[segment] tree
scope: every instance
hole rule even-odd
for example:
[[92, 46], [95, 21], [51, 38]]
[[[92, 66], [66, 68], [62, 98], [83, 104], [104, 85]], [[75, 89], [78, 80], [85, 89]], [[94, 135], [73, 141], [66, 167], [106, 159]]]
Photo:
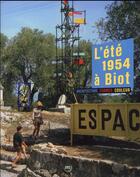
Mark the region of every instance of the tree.
[[[0, 49], [6, 48], [5, 47], [8, 40], [8, 37], [2, 33], [0, 33]], [[1, 52], [2, 52], [2, 51], [1, 50]]]
[[22, 28], [21, 32], [11, 40], [11, 45], [9, 45], [8, 50], [9, 57], [11, 57], [11, 65], [14, 69], [17, 74], [17, 79], [19, 79], [26, 83], [32, 78], [33, 79], [37, 79], [38, 76], [38, 85], [43, 84], [39, 82], [41, 77], [44, 74], [46, 67], [54, 56], [54, 36], [50, 34], [43, 34], [43, 32], [36, 29], [33, 30], [29, 28]]
[[85, 61], [85, 67], [87, 67], [83, 69], [85, 69], [85, 73], [83, 72], [84, 73], [83, 78], [83, 86], [86, 87], [86, 84], [88, 80], [91, 80], [91, 75], [92, 67], [91, 69], [92, 64], [91, 61], [92, 61], [91, 57], [92, 59], [91, 53], [92, 43], [90, 41], [82, 40], [81, 42], [80, 40], [79, 47], [80, 52], [84, 52], [85, 54], [85, 59], [84, 57]]
[[2, 77], [4, 70], [4, 64], [3, 66], [5, 51], [6, 51], [6, 47], [8, 40], [7, 36], [6, 36], [2, 33], [0, 33], [0, 72], [1, 70], [0, 75], [0, 79], [2, 83], [3, 81], [2, 82]]
[[32, 95], [32, 98], [36, 90], [37, 89], [41, 87], [44, 91], [45, 92], [48, 88], [50, 84], [48, 81], [52, 75], [53, 70], [52, 69], [51, 64], [51, 60], [54, 59], [55, 53], [55, 37], [51, 34], [44, 34], [43, 31], [39, 31], [38, 29], [32, 29], [25, 27], [27, 28], [22, 28], [20, 32], [13, 38], [9, 41], [8, 45], [6, 48], [6, 53], [4, 57], [5, 59], [5, 71], [6, 69], [5, 76], [10, 73], [12, 80], [15, 82], [12, 84], [16, 84], [16, 82], [20, 81], [24, 83], [28, 83], [31, 79], [33, 81], [35, 85], [31, 95]]
[[138, 1], [116, 1], [107, 7], [106, 6], [107, 12], [107, 17], [105, 18], [99, 19], [101, 20], [96, 23], [96, 25], [98, 29], [100, 39], [104, 41], [111, 40], [120, 40], [128, 38], [134, 38], [134, 45], [135, 43], [134, 50], [134, 58], [135, 82], [135, 89], [132, 95], [130, 94], [126, 95], [125, 99], [127, 99], [132, 102], [139, 101], [140, 101], [140, 93], [136, 92], [135, 91], [136, 89], [140, 89], [140, 85], [139, 85], [137, 80], [140, 80], [140, 32], [140, 6], [140, 2]]
[[4, 100], [5, 104], [8, 104], [9, 105], [13, 99], [12, 95], [13, 91], [12, 82], [14, 78], [13, 79], [12, 73], [8, 70], [7, 65], [8, 67], [8, 62], [6, 56], [7, 52], [7, 48], [9, 41], [8, 37], [2, 33], [0, 33], [0, 81], [4, 87]]
[[[91, 41], [87, 40], [89, 41], [84, 40], [80, 40], [79, 43], [79, 48], [76, 45], [74, 48], [74, 52], [77, 52], [78, 50], [79, 49], [79, 53], [83, 53], [86, 55], [79, 57], [82, 58], [83, 58], [85, 62], [84, 65], [79, 66], [79, 65], [74, 67], [74, 72], [75, 76], [77, 73], [77, 77], [79, 81], [80, 79], [80, 86], [84, 87], [82, 88], [89, 87], [87, 88], [91, 87], [92, 67], [91, 69], [92, 65], [92, 45]], [[89, 94], [85, 95], [79, 94], [78, 97], [78, 101], [82, 102], [84, 100], [87, 102], [91, 103], [96, 102], [102, 102], [102, 100], [98, 93], [92, 93], [94, 94]], [[74, 81], [77, 82], [78, 84], [78, 81]], [[77, 86], [76, 83], [75, 85]]]

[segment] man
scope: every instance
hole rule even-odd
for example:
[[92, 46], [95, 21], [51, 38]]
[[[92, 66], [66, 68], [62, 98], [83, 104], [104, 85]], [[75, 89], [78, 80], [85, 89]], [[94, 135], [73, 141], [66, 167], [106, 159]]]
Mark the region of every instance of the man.
[[18, 160], [19, 161], [21, 158], [22, 160], [22, 153], [26, 159], [27, 155], [26, 154], [26, 148], [27, 146], [23, 140], [22, 131], [22, 126], [18, 126], [17, 128], [17, 132], [14, 134], [13, 139], [13, 144], [15, 149], [17, 153], [17, 155], [12, 164], [12, 167], [15, 167]]

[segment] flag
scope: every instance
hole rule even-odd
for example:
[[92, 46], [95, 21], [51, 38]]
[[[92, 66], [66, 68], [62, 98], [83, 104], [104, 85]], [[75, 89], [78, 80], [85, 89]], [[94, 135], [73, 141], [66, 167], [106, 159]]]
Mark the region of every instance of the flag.
[[68, 0], [64, 0], [63, 2], [65, 5], [68, 4]]
[[69, 16], [78, 15], [82, 15], [82, 12], [78, 11], [71, 11], [73, 12], [69, 12]]
[[75, 59], [74, 62], [74, 64], [79, 65], [84, 65], [85, 63], [84, 59], [82, 58], [78, 58], [80, 59]]
[[85, 63], [85, 62], [81, 57], [79, 60], [79, 65], [84, 65]]
[[75, 24], [85, 24], [85, 19], [83, 18], [75, 18], [74, 21]]

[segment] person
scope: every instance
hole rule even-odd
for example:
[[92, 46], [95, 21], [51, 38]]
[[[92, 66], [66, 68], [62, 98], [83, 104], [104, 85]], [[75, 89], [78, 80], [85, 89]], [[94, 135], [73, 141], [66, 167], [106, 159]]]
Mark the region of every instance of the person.
[[33, 137], [36, 138], [39, 136], [40, 128], [40, 127], [43, 123], [43, 119], [41, 111], [42, 111], [43, 105], [40, 101], [38, 101], [36, 107], [35, 109], [34, 107], [33, 114], [33, 122], [34, 126]]
[[22, 126], [18, 126], [17, 128], [17, 132], [15, 133], [13, 137], [13, 141], [14, 149], [15, 149], [17, 153], [16, 157], [13, 162], [12, 165], [12, 167], [15, 167], [18, 160], [19, 161], [21, 158], [22, 160], [22, 153], [26, 159], [27, 158], [26, 149], [27, 145], [26, 144], [23, 140], [22, 131]]

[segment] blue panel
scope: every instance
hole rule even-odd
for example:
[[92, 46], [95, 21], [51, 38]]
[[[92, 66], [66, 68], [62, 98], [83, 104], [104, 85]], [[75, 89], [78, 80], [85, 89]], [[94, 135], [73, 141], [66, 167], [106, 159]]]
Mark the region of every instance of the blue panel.
[[93, 45], [92, 48], [92, 88], [116, 88], [130, 87], [132, 91], [133, 87], [134, 77], [134, 61], [133, 57], [134, 53], [134, 43], [133, 38], [119, 41], [110, 42], [99, 45]]

